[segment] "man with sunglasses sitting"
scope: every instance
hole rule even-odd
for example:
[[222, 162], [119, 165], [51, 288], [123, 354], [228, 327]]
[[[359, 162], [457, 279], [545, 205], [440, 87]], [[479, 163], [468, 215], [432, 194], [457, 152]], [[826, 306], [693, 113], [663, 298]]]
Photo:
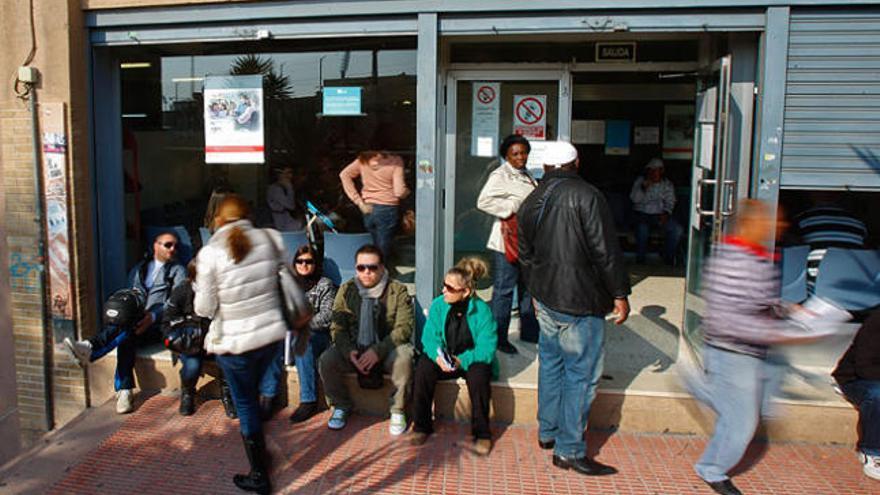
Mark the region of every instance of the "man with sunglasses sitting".
[[117, 413], [124, 414], [132, 411], [132, 390], [134, 386], [134, 369], [137, 345], [160, 340], [160, 327], [165, 307], [172, 290], [186, 280], [186, 268], [176, 261], [176, 250], [180, 241], [173, 232], [165, 231], [154, 237], [150, 254], [133, 267], [129, 274], [128, 279], [130, 288], [138, 289], [146, 295], [145, 314], [132, 328], [123, 328], [111, 325], [105, 327], [93, 337], [75, 342], [66, 337], [63, 342], [67, 351], [72, 355], [79, 365], [84, 367], [117, 348], [117, 360], [114, 385], [117, 392]]
[[333, 408], [327, 427], [336, 431], [344, 428], [354, 405], [344, 380], [345, 373], [356, 372], [361, 388], [381, 388], [383, 384], [382, 371], [390, 374], [395, 390], [392, 397], [390, 431], [392, 435], [400, 435], [406, 430], [405, 403], [405, 392], [411, 376], [414, 351], [410, 341], [414, 326], [413, 308], [406, 287], [400, 282], [390, 279], [384, 264], [382, 251], [374, 245], [365, 245], [358, 250], [355, 257], [357, 277], [343, 283], [336, 295], [333, 307], [330, 329], [333, 344], [320, 356], [319, 369], [326, 397]]

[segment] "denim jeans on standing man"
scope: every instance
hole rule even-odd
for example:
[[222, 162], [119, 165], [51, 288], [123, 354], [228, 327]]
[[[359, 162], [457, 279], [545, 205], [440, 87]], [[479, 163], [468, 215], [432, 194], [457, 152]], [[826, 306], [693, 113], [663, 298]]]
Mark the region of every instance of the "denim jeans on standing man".
[[508, 336], [514, 290], [517, 291], [520, 322], [520, 339], [529, 342], [538, 342], [538, 325], [530, 293], [522, 280], [518, 264], [508, 262], [504, 253], [494, 251], [493, 268], [493, 293], [491, 303], [492, 312], [497, 324], [498, 344], [509, 342]]
[[771, 359], [765, 359], [705, 345], [702, 352], [705, 371], [706, 388], [702, 391], [694, 390], [698, 399], [706, 403], [716, 412], [717, 416], [713, 434], [703, 454], [695, 466], [696, 473], [707, 482], [718, 482], [728, 479], [728, 472], [740, 461], [755, 433], [761, 416], [768, 416], [772, 412], [771, 399], [778, 389], [782, 375], [779, 371], [780, 364]]
[[330, 336], [328, 331], [314, 331], [310, 336], [306, 350], [302, 356], [294, 355], [295, 363], [299, 379], [300, 389], [300, 403], [311, 402], [317, 401], [318, 371], [317, 365], [319, 356], [326, 350], [330, 343]]
[[842, 385], [841, 388], [848, 400], [859, 408], [859, 424], [861, 433], [858, 446], [862, 453], [872, 456], [880, 456], [880, 381], [859, 379]]
[[604, 318], [597, 316], [578, 316], [555, 311], [536, 301], [536, 311], [540, 329], [538, 348], [539, 367], [538, 384], [538, 407], [539, 439], [543, 441], [555, 440], [555, 454], [569, 458], [583, 458], [586, 454], [586, 443], [584, 439], [591, 404], [595, 396], [597, 386], [602, 374], [604, 355]]
[[280, 362], [283, 352], [283, 340], [240, 354], [221, 354], [216, 356], [216, 361], [220, 367], [229, 386], [238, 416], [242, 435], [249, 437], [262, 431], [262, 425], [258, 397], [260, 384], [268, 373], [272, 373], [275, 361]]
[[380, 250], [383, 254], [386, 266], [390, 266], [389, 261], [393, 240], [397, 229], [399, 217], [398, 206], [394, 205], [382, 205], [372, 204], [373, 212], [364, 216], [364, 226], [369, 231], [372, 236], [373, 242]]

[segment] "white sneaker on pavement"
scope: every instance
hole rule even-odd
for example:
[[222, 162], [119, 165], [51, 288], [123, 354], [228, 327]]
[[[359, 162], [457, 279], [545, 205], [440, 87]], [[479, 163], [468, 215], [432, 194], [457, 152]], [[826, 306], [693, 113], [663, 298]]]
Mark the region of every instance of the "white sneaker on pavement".
[[133, 408], [132, 401], [132, 389], [122, 389], [117, 392], [117, 397], [116, 412], [119, 414], [126, 414], [132, 412]]
[[64, 338], [63, 343], [64, 348], [67, 352], [77, 363], [80, 367], [85, 367], [89, 364], [92, 351], [92, 346], [90, 341], [86, 340], [82, 340], [74, 342], [69, 338]]
[[880, 480], [880, 456], [871, 456], [873, 455], [862, 454], [863, 458], [863, 473], [867, 476], [871, 478], [876, 480]]
[[334, 408], [332, 412], [331, 416], [328, 421], [328, 428], [332, 430], [341, 430], [346, 426], [347, 420], [349, 413], [345, 410], [338, 408]]
[[404, 413], [398, 413], [392, 412], [389, 427], [389, 433], [394, 436], [398, 436], [402, 434], [406, 431], [407, 427], [406, 417]]

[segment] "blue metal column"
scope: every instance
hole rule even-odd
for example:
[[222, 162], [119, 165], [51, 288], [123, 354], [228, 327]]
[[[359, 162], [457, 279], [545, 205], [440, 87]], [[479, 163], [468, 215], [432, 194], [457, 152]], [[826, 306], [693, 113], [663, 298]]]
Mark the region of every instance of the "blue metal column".
[[437, 185], [437, 120], [439, 103], [438, 98], [438, 17], [436, 12], [418, 15], [417, 68], [417, 116], [416, 159], [417, 163], [416, 178], [416, 270], [415, 274], [417, 321], [420, 325], [424, 320], [423, 309], [429, 308], [436, 287], [439, 246], [439, 227], [442, 223], [439, 217], [442, 211]]
[[775, 210], [778, 200], [781, 171], [782, 143], [788, 57], [790, 7], [768, 7], [766, 17], [766, 28], [762, 36], [762, 50], [760, 88], [758, 103], [758, 135], [755, 161], [757, 168], [752, 184], [753, 197], [766, 201]]
[[93, 145], [95, 204], [95, 224], [98, 243], [93, 252], [100, 276], [97, 298], [102, 299], [112, 291], [125, 286], [127, 272], [125, 250], [125, 221], [121, 109], [120, 80], [118, 60], [106, 50], [96, 49], [93, 53], [92, 75], [93, 85], [92, 91]]

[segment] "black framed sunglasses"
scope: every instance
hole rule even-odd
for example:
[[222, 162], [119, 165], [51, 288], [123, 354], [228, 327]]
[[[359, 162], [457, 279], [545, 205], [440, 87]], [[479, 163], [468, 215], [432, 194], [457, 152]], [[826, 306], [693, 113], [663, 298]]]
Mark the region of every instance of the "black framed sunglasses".
[[466, 287], [458, 288], [455, 287], [447, 283], [443, 283], [442, 289], [448, 292], [454, 293], [458, 293], [463, 292], [468, 289]]
[[168, 241], [169, 242], [161, 243], [160, 244], [160, 245], [167, 249], [171, 249], [175, 247], [176, 247], [177, 243], [176, 242]]
[[380, 265], [376, 264], [357, 264], [355, 268], [356, 268], [357, 272], [361, 272], [368, 271], [374, 272], [378, 271]]
[[294, 260], [294, 263], [300, 265], [313, 265], [315, 264], [315, 260], [310, 258], [298, 258]]

